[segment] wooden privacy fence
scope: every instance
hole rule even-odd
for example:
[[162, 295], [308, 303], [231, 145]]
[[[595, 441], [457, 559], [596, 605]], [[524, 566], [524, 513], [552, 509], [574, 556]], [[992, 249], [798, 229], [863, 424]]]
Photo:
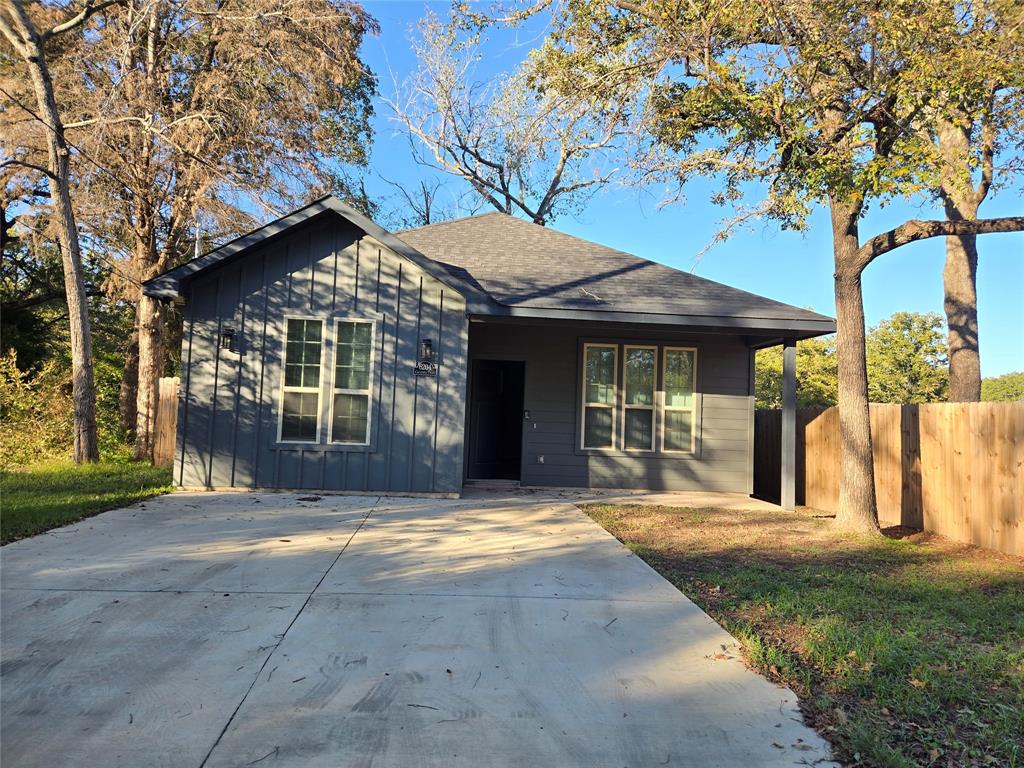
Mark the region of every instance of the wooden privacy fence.
[[[871, 404], [871, 423], [876, 492], [882, 526], [902, 525], [930, 531], [956, 540], [1024, 556], [1024, 401], [1005, 403], [967, 403], [908, 405]], [[841, 449], [837, 408], [801, 410], [797, 411], [796, 502], [832, 513], [838, 508]], [[755, 496], [777, 500], [779, 495], [779, 456], [781, 432], [780, 411], [759, 411], [755, 416]]]
[[158, 385], [158, 391], [153, 459], [155, 466], [168, 467], [173, 465], [176, 441], [176, 431], [178, 408], [178, 397], [179, 377], [166, 377], [160, 379]]

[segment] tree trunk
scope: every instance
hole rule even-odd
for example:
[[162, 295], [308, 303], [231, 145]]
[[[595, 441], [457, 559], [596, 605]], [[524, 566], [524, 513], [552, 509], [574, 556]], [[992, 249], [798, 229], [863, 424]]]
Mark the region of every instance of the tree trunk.
[[839, 507], [836, 519], [838, 527], [849, 530], [878, 533], [879, 529], [875, 489], [865, 350], [865, 331], [859, 251], [859, 205], [833, 200], [830, 204], [833, 232], [835, 271], [835, 296], [837, 321], [838, 402], [841, 446], [841, 477]]
[[123, 376], [119, 391], [119, 412], [121, 427], [126, 441], [134, 445], [137, 425], [137, 396], [139, 353], [138, 335], [136, 331], [133, 335], [125, 354], [125, 362]]
[[[944, 306], [948, 329], [949, 387], [947, 399], [951, 402], [976, 402], [981, 400], [981, 377], [976, 278], [978, 258], [976, 236], [946, 237], [946, 259], [943, 273], [944, 295]], [[956, 220], [954, 216], [948, 216], [952, 220]]]
[[[949, 382], [948, 398], [949, 402], [968, 401], [975, 402], [981, 399], [981, 379], [976, 277], [978, 256], [975, 235], [946, 237], [946, 259], [943, 273], [944, 293], [944, 308], [947, 320], [948, 336]], [[947, 219], [951, 221], [972, 221], [977, 219], [978, 210], [987, 190], [985, 184], [975, 190], [971, 177], [971, 121], [966, 119], [960, 123], [940, 121], [938, 132], [939, 147], [942, 159], [941, 178], [941, 194]]]
[[137, 306], [137, 319], [139, 356], [138, 369], [137, 412], [135, 450], [135, 458], [152, 460], [155, 435], [155, 428], [158, 382], [164, 371], [165, 352], [164, 347], [164, 316], [163, 305], [156, 299], [142, 295]]
[[78, 463], [98, 461], [99, 455], [95, 408], [95, 394], [90, 324], [78, 233], [70, 195], [69, 172], [69, 153], [40, 36], [20, 3], [5, 4], [22, 40], [11, 40], [27, 65], [47, 138], [49, 171], [48, 180], [52, 204], [52, 213], [61, 253], [69, 320], [72, 364], [72, 394], [74, 413], [74, 460]]

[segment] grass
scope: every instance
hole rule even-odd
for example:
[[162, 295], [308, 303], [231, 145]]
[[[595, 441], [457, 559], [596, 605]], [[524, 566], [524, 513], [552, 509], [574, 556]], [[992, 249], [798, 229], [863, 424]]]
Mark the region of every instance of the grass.
[[92, 465], [77, 465], [70, 461], [51, 461], [25, 468], [0, 471], [0, 541], [4, 544], [172, 490], [170, 469], [153, 467], [147, 463], [116, 459], [108, 459]]
[[651, 506], [591, 504], [582, 509], [712, 615], [740, 641], [749, 664], [767, 677], [788, 684], [799, 696], [807, 720], [832, 742], [837, 756], [850, 766], [1024, 766], [1024, 561], [922, 534], [899, 539], [844, 534], [834, 529], [832, 520], [805, 510], [794, 512], [743, 512]]

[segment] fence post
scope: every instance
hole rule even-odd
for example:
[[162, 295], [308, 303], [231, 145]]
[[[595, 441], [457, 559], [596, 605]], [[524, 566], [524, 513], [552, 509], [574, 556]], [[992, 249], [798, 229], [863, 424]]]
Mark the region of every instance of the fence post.
[[169, 467], [173, 465], [176, 441], [176, 431], [179, 377], [164, 377], [159, 380], [156, 414], [156, 424], [153, 457], [154, 465], [160, 467]]

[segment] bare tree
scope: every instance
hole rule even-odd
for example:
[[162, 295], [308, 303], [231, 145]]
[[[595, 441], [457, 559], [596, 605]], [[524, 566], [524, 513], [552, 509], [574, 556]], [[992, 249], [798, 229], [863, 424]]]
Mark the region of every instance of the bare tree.
[[99, 460], [90, 324], [78, 231], [71, 199], [70, 180], [70, 152], [65, 133], [65, 126], [58, 108], [47, 56], [47, 45], [57, 37], [82, 27], [98, 12], [115, 4], [117, 0], [95, 3], [87, 1], [82, 10], [39, 31], [33, 19], [18, 0], [4, 0], [0, 7], [0, 31], [24, 64], [34, 92], [36, 108], [32, 115], [41, 124], [45, 138], [47, 162], [46, 168], [24, 161], [14, 161], [35, 169], [46, 178], [49, 186], [53, 222], [61, 252], [70, 329], [74, 415], [74, 458], [77, 463]]
[[419, 68], [388, 102], [397, 121], [424, 150], [426, 164], [465, 181], [484, 202], [502, 213], [521, 213], [537, 224], [546, 224], [556, 213], [583, 205], [588, 198], [615, 175], [617, 169], [607, 163], [624, 132], [630, 100], [621, 95], [616, 100], [594, 90], [573, 94], [535, 87], [529, 62], [514, 73], [484, 82], [476, 81], [476, 67], [482, 55], [480, 32], [468, 35], [460, 24], [443, 22], [431, 13], [419, 25], [420, 38], [416, 45]]
[[390, 180], [378, 174], [383, 181], [396, 192], [380, 203], [383, 220], [396, 231], [426, 226], [464, 216], [476, 214], [486, 203], [470, 191], [455, 192], [440, 178], [421, 178], [411, 185]]

